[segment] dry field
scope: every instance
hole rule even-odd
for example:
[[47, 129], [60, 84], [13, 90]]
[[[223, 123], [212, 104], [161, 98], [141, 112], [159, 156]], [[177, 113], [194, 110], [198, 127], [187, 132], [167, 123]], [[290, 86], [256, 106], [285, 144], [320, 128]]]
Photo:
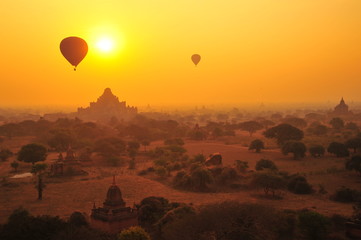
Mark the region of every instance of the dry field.
[[[352, 204], [337, 203], [329, 200], [329, 196], [339, 187], [344, 186], [360, 190], [361, 177], [352, 172], [344, 171], [344, 159], [337, 159], [328, 155], [320, 159], [310, 157], [297, 161], [293, 160], [291, 156], [283, 156], [278, 149], [266, 150], [259, 154], [248, 151], [242, 144], [226, 145], [221, 142], [203, 142], [187, 141], [185, 146], [190, 156], [199, 153], [208, 154], [220, 151], [224, 160], [224, 165], [232, 165], [236, 159], [249, 162], [250, 170], [254, 169], [256, 161], [262, 158], [273, 160], [281, 171], [306, 174], [308, 180], [317, 192], [319, 184], [323, 185], [329, 194], [298, 195], [287, 192], [280, 201], [258, 197], [262, 192], [255, 190], [240, 190], [236, 192], [222, 193], [196, 193], [176, 190], [160, 182], [136, 175], [137, 171], [147, 167], [147, 163], [138, 163], [138, 170], [133, 171], [125, 168], [107, 167], [83, 167], [90, 175], [70, 178], [48, 178], [42, 201], [38, 201], [33, 178], [14, 179], [8, 178], [9, 186], [0, 186], [0, 223], [4, 222], [14, 209], [21, 206], [27, 209], [34, 215], [40, 215], [44, 214], [55, 215], [66, 218], [74, 211], [80, 211], [89, 215], [94, 202], [98, 207], [103, 203], [108, 188], [112, 182], [112, 175], [117, 174], [116, 181], [122, 192], [124, 199], [129, 206], [139, 202], [144, 198], [150, 196], [163, 196], [171, 201], [191, 203], [197, 206], [208, 203], [229, 200], [234, 200], [242, 202], [254, 202], [271, 205], [278, 208], [295, 209], [310, 208], [327, 215], [338, 214], [348, 216], [352, 215]], [[0, 177], [15, 175], [11, 171], [9, 164], [13, 159], [0, 163]], [[18, 146], [13, 139], [11, 147], [14, 150], [31, 139], [18, 139]], [[31, 166], [22, 163], [19, 172], [28, 172]], [[56, 154], [49, 154], [47, 161], [50, 162], [56, 158]], [[161, 142], [153, 143], [150, 147], [161, 145]]]

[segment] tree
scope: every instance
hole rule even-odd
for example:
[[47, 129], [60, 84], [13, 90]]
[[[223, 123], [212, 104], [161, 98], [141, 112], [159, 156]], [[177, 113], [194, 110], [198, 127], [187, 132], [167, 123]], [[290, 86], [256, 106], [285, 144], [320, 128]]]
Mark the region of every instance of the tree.
[[121, 232], [118, 237], [118, 240], [151, 240], [150, 236], [143, 228], [136, 226], [135, 227], [131, 227], [125, 230], [121, 231]]
[[162, 166], [160, 166], [155, 169], [155, 173], [161, 178], [163, 179], [166, 178], [166, 177], [168, 173], [166, 168]]
[[2, 149], [0, 152], [0, 157], [1, 161], [5, 161], [14, 154], [8, 149]]
[[338, 157], [345, 157], [349, 156], [349, 152], [345, 144], [337, 142], [333, 142], [331, 143], [330, 143], [327, 149], [328, 152], [337, 156]]
[[191, 160], [192, 162], [197, 163], [201, 163], [201, 164], [205, 163], [206, 159], [206, 157], [202, 154], [196, 154]]
[[16, 173], [19, 166], [19, 163], [17, 161], [13, 161], [10, 165], [13, 169], [14, 167], [14, 170]]
[[263, 128], [263, 127], [259, 122], [255, 121], [245, 121], [247, 122], [243, 122], [239, 124], [239, 127], [241, 130], [248, 131], [251, 137], [253, 134], [253, 133]]
[[317, 122], [315, 122], [311, 124], [307, 130], [308, 133], [309, 131], [309, 133], [314, 135], [319, 136], [327, 134], [328, 130], [327, 126], [321, 124]]
[[359, 131], [359, 127], [356, 123], [352, 122], [348, 122], [347, 124], [346, 122], [345, 128], [350, 130]]
[[274, 172], [268, 171], [261, 171], [263, 172], [258, 172], [253, 175], [252, 183], [257, 187], [262, 188], [263, 188], [265, 194], [268, 195], [269, 192], [271, 192], [273, 197], [277, 196], [276, 195], [277, 190], [282, 190], [286, 188], [286, 182], [284, 178], [278, 174]]
[[361, 176], [361, 156], [355, 155], [357, 156], [354, 156], [345, 163], [345, 166], [347, 170], [351, 170], [351, 171], [353, 170], [357, 171]]
[[93, 152], [98, 152], [101, 156], [106, 157], [118, 156], [119, 154], [124, 152], [126, 149], [126, 144], [122, 139], [115, 137], [107, 137], [109, 138], [104, 138], [97, 140], [94, 144]]
[[181, 240], [200, 240], [211, 239], [234, 240], [248, 240], [265, 239], [269, 240], [276, 239], [293, 239], [293, 230], [295, 226], [294, 221], [287, 216], [283, 212], [278, 211], [271, 207], [258, 204], [245, 203], [241, 203], [234, 201], [212, 203], [201, 207], [195, 214], [188, 214], [169, 223], [162, 228], [162, 239]]
[[294, 193], [299, 194], [308, 194], [312, 193], [312, 186], [308, 183], [307, 179], [303, 176], [297, 175], [293, 175], [290, 179], [287, 186], [288, 190]]
[[290, 117], [291, 118], [287, 118], [283, 119], [283, 122], [291, 125], [297, 128], [305, 128], [307, 126], [307, 122], [303, 119], [302, 118]]
[[129, 163], [129, 169], [135, 169], [135, 165], [136, 165], [135, 161], [135, 157], [137, 156], [140, 146], [139, 142], [132, 141], [134, 142], [128, 142], [128, 146], [127, 149], [128, 155], [131, 159]]
[[52, 135], [49, 139], [48, 141], [48, 145], [58, 151], [66, 151], [71, 145], [74, 141], [74, 139], [69, 130], [55, 130], [57, 131], [52, 131]]
[[330, 223], [327, 217], [324, 216], [316, 212], [312, 211], [304, 211], [299, 214], [299, 226], [301, 231], [306, 238], [312, 240], [321, 240], [326, 239], [327, 236], [329, 231]]
[[240, 172], [244, 173], [248, 168], [249, 168], [248, 163], [247, 161], [235, 160], [236, 169]]
[[299, 141], [300, 140], [304, 137], [304, 132], [299, 129], [288, 124], [281, 124], [274, 127], [270, 128], [264, 132], [264, 136], [267, 138], [275, 138], [277, 141], [279, 145], [283, 145], [286, 141], [293, 140]]
[[70, 216], [69, 220], [69, 224], [70, 224], [77, 227], [86, 226], [88, 226], [88, 221], [87, 223], [85, 216], [80, 212], [77, 211], [73, 212]]
[[278, 170], [277, 166], [275, 165], [273, 161], [265, 159], [259, 159], [261, 160], [257, 161], [255, 168], [258, 171], [269, 169], [270, 170]]
[[361, 148], [361, 138], [359, 137], [355, 137], [350, 139], [345, 142], [345, 146], [349, 149], [353, 149], [355, 154], [357, 151], [357, 150]]
[[258, 139], [256, 139], [252, 141], [249, 147], [249, 150], [256, 150], [257, 153], [259, 153], [262, 151], [260, 150], [265, 148], [264, 146], [264, 142]]
[[43, 145], [32, 143], [33, 144], [28, 144], [23, 146], [19, 152], [18, 155], [18, 160], [21, 161], [31, 163], [34, 165], [34, 163], [45, 160], [47, 156], [47, 149]]
[[297, 141], [287, 141], [282, 147], [282, 152], [285, 156], [286, 155], [289, 153], [293, 153], [294, 159], [296, 160], [304, 157], [307, 149], [304, 143]]
[[38, 200], [42, 200], [42, 195], [44, 187], [45, 189], [45, 184], [43, 181], [43, 175], [47, 167], [48, 166], [44, 163], [35, 163], [37, 164], [33, 165], [32, 172], [33, 173], [38, 177], [36, 185], [36, 189], [38, 190]]
[[311, 155], [311, 156], [315, 157], [319, 157], [323, 156], [325, 152], [325, 148], [321, 145], [313, 145], [309, 147], [309, 152]]
[[331, 119], [329, 123], [330, 123], [330, 124], [334, 129], [338, 130], [344, 127], [344, 121], [340, 118], [336, 117], [336, 118]]
[[64, 231], [67, 225], [65, 221], [61, 220], [59, 217], [55, 217], [47, 215], [37, 216], [33, 216], [26, 210], [22, 208], [18, 208], [8, 217], [8, 222], [0, 227], [0, 240], [29, 240], [31, 239], [42, 240], [59, 239], [55, 237], [61, 232]]
[[19, 125], [14, 123], [8, 123], [1, 126], [0, 127], [0, 133], [1, 135], [5, 135], [8, 139], [12, 139], [13, 136], [18, 135], [21, 131], [21, 129]]
[[197, 191], [206, 191], [208, 188], [208, 186], [206, 186], [214, 181], [213, 177], [211, 173], [208, 169], [200, 167], [198, 168], [197, 168], [193, 171], [192, 172], [190, 178], [191, 176], [192, 185], [193, 189]]
[[144, 198], [140, 203], [138, 207], [139, 210], [138, 219], [140, 226], [147, 228], [151, 227], [154, 224], [160, 219], [164, 216], [164, 215], [171, 207], [168, 200], [162, 197], [149, 196], [151, 197]]
[[274, 126], [275, 124], [273, 121], [265, 119], [266, 120], [261, 120], [260, 123], [266, 130], [271, 126]]

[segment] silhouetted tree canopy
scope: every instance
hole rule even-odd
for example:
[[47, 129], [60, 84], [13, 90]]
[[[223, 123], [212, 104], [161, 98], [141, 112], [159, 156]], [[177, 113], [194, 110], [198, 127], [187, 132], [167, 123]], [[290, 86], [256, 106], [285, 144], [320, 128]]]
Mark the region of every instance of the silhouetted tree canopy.
[[94, 144], [94, 146], [93, 151], [96, 152], [105, 157], [117, 156], [121, 153], [123, 153], [126, 149], [126, 144], [122, 139], [114, 137], [107, 137], [109, 138], [104, 138], [97, 140]]
[[261, 188], [265, 191], [264, 192], [266, 195], [271, 192], [273, 196], [276, 196], [277, 192], [277, 190], [281, 190], [285, 189], [287, 184], [285, 179], [277, 173], [273, 171], [260, 171], [253, 174], [252, 184], [256, 187]]
[[257, 131], [263, 128], [263, 127], [259, 122], [255, 121], [245, 121], [247, 122], [243, 122], [239, 124], [239, 127], [241, 130], [248, 131], [250, 135], [251, 136]]
[[257, 161], [255, 168], [257, 171], [266, 170], [266, 169], [271, 170], [278, 170], [278, 169], [274, 162], [270, 160], [264, 159], [259, 159], [261, 160]]
[[299, 159], [304, 157], [307, 150], [305, 144], [301, 142], [297, 141], [288, 141], [287, 143], [286, 141], [282, 147], [282, 153], [285, 155], [289, 154], [287, 153], [292, 153], [294, 157], [295, 160]]
[[248, 240], [265, 239], [269, 240], [284, 239], [287, 235], [291, 240], [293, 237], [295, 224], [291, 217], [270, 207], [257, 204], [242, 203], [229, 201], [228, 202], [216, 203], [202, 206], [197, 214], [189, 214], [166, 225], [162, 229], [162, 239], [167, 240], [201, 240], [205, 239]]
[[314, 135], [319, 136], [327, 134], [328, 130], [327, 126], [323, 125], [318, 122], [314, 122], [310, 124], [309, 128], [307, 128], [307, 132]]
[[357, 171], [361, 176], [361, 156], [357, 155], [355, 156], [354, 156], [346, 162], [345, 167], [346, 165], [346, 169], [351, 170]]
[[326, 240], [327, 236], [330, 231], [330, 222], [327, 217], [324, 216], [316, 212], [312, 211], [304, 211], [299, 214], [299, 226], [302, 233], [305, 238], [311, 240]]
[[311, 155], [311, 156], [315, 157], [319, 157], [323, 156], [325, 152], [325, 148], [321, 145], [313, 145], [309, 147], [309, 151]]
[[283, 119], [283, 123], [286, 123], [291, 125], [297, 128], [305, 128], [307, 126], [307, 122], [304, 119], [300, 118], [293, 117], [291, 118], [285, 118]]
[[33, 144], [28, 144], [23, 146], [19, 152], [18, 155], [18, 160], [21, 161], [30, 163], [34, 164], [36, 162], [45, 160], [47, 156], [47, 149], [43, 145], [32, 143]]
[[261, 152], [262, 151], [260, 150], [265, 148], [264, 145], [263, 141], [258, 139], [256, 139], [252, 141], [249, 147], [249, 150], [256, 150], [257, 153]]
[[135, 227], [131, 227], [122, 231], [121, 232], [118, 236], [118, 240], [151, 240], [150, 235], [142, 228], [138, 226], [133, 226]]
[[293, 140], [297, 141], [302, 139], [304, 136], [304, 132], [299, 129], [288, 124], [281, 124], [274, 127], [270, 128], [264, 132], [264, 136], [267, 138], [275, 138], [280, 145], [284, 144], [286, 141]]
[[349, 122], [345, 124], [345, 128], [350, 130], [359, 131], [359, 126], [355, 123], [353, 122]]
[[349, 152], [345, 144], [337, 142], [333, 142], [331, 143], [330, 143], [327, 149], [328, 152], [337, 156], [338, 157], [345, 157], [349, 156]]
[[344, 121], [340, 118], [336, 117], [336, 118], [331, 119], [329, 123], [330, 123], [330, 124], [333, 128], [338, 130], [344, 127]]
[[359, 148], [360, 150], [361, 146], [361, 138], [359, 137], [355, 137], [357, 138], [352, 138], [346, 141], [345, 144], [348, 149], [353, 149], [354, 153], [356, 153]]
[[14, 154], [8, 149], [1, 149], [0, 152], [0, 159], [1, 161], [5, 161]]
[[303, 176], [297, 175], [293, 175], [289, 180], [287, 187], [289, 191], [290, 191], [297, 194], [308, 194], [312, 193], [312, 186], [308, 183], [307, 179]]

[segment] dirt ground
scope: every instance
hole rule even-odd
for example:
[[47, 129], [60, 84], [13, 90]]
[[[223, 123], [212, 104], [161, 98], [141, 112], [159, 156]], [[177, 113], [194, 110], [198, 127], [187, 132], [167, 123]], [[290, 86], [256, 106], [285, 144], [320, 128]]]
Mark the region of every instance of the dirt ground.
[[[141, 156], [138, 160], [137, 170], [129, 170], [125, 167], [98, 167], [90, 166], [82, 168], [90, 175], [68, 178], [47, 178], [42, 200], [38, 201], [33, 177], [18, 179], [7, 178], [5, 186], [0, 186], [0, 223], [4, 223], [13, 210], [21, 206], [27, 209], [34, 215], [40, 215], [44, 214], [57, 215], [66, 219], [73, 211], [80, 211], [89, 215], [94, 203], [98, 206], [102, 205], [108, 189], [112, 182], [112, 176], [116, 174], [116, 182], [122, 192], [125, 202], [131, 206], [135, 203], [139, 203], [143, 198], [150, 196], [159, 196], [167, 198], [171, 201], [191, 203], [197, 206], [208, 203], [230, 200], [267, 204], [279, 208], [295, 210], [305, 208], [313, 209], [325, 215], [340, 214], [349, 217], [352, 213], [352, 204], [339, 203], [329, 200], [330, 195], [339, 187], [344, 186], [360, 190], [361, 177], [355, 173], [344, 170], [344, 160], [335, 158], [328, 155], [319, 159], [308, 157], [302, 160], [294, 161], [291, 156], [283, 156], [278, 149], [265, 150], [261, 153], [251, 152], [241, 144], [227, 145], [221, 142], [213, 141], [205, 142], [187, 141], [185, 146], [190, 156], [200, 153], [207, 155], [217, 152], [222, 153], [224, 165], [233, 165], [235, 160], [249, 161], [250, 170], [254, 170], [255, 162], [262, 158], [273, 160], [281, 171], [304, 174], [317, 192], [320, 183], [327, 190], [328, 194], [315, 193], [310, 195], [298, 195], [287, 192], [281, 200], [266, 199], [259, 196], [262, 192], [255, 190], [240, 190], [236, 192], [222, 193], [198, 193], [176, 190], [160, 182], [136, 175], [139, 170], [147, 167], [149, 163], [141, 161]], [[5, 162], [0, 162], [0, 174], [2, 178], [14, 175], [9, 163], [14, 160], [14, 157]], [[12, 150], [19, 150], [19, 145], [32, 140], [32, 138], [13, 140], [11, 146]], [[18, 173], [28, 172], [31, 165], [22, 163]], [[53, 153], [48, 156], [47, 162], [49, 163], [55, 159], [57, 154]], [[152, 143], [150, 148], [161, 145], [161, 142]]]

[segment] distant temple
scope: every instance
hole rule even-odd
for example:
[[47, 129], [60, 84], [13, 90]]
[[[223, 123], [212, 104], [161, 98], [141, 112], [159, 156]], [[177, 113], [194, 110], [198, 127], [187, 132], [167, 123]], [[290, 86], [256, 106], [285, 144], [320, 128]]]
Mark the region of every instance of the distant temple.
[[126, 204], [122, 198], [122, 194], [119, 188], [115, 183], [115, 177], [113, 177], [113, 184], [109, 187], [106, 198], [105, 202], [103, 203], [103, 207], [99, 207], [97, 208], [94, 204], [91, 215], [91, 227], [107, 232], [112, 233], [118, 233], [122, 230], [130, 227], [138, 225], [138, 212], [136, 208], [126, 207]]
[[98, 98], [96, 102], [91, 102], [89, 107], [85, 108], [78, 108], [77, 115], [80, 119], [91, 121], [103, 121], [108, 122], [112, 119], [123, 120], [129, 120], [137, 114], [137, 108], [135, 107], [126, 106], [126, 102], [124, 101], [120, 102], [118, 98], [112, 93], [110, 88], [105, 88], [103, 95]]
[[70, 146], [68, 150], [67, 150], [65, 158], [63, 156], [60, 152], [57, 161], [51, 165], [51, 170], [50, 168], [51, 174], [52, 176], [73, 175], [82, 175], [87, 174], [86, 172], [81, 169], [81, 165], [77, 158], [75, 157], [75, 153]]
[[348, 106], [345, 102], [343, 98], [342, 98], [339, 104], [335, 107], [333, 113], [332, 111], [332, 115], [352, 115], [352, 113], [353, 112], [349, 111], [349, 107]]

